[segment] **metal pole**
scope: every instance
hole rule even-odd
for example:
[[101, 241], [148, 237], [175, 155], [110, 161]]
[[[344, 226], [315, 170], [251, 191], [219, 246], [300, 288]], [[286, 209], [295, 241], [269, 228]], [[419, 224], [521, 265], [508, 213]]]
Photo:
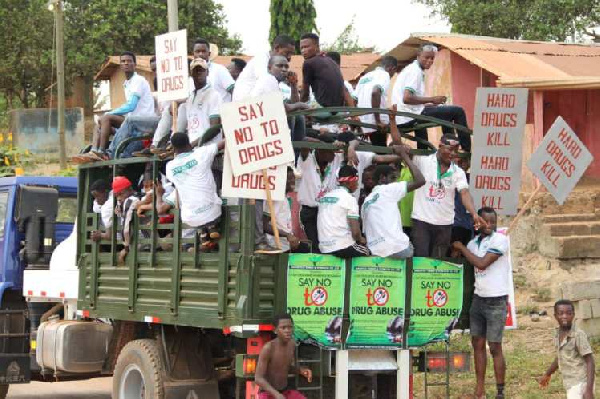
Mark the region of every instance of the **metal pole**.
[[178, 30], [178, 0], [167, 0], [168, 16], [168, 26], [169, 32], [173, 32]]
[[63, 169], [67, 168], [66, 155], [65, 128], [65, 96], [64, 49], [64, 29], [63, 6], [63, 0], [58, 0], [56, 3], [55, 13], [56, 23], [56, 52], [57, 74], [57, 93], [58, 97], [57, 112], [57, 127], [59, 138], [59, 148], [60, 168]]

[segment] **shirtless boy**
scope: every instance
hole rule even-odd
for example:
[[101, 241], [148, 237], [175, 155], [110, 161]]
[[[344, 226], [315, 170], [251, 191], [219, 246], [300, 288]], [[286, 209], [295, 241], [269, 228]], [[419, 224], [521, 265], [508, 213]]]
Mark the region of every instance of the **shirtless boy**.
[[288, 375], [291, 369], [293, 373], [297, 373], [303, 376], [310, 382], [312, 381], [312, 371], [308, 368], [302, 367], [298, 368], [295, 364], [295, 352], [296, 344], [293, 338], [293, 333], [294, 327], [292, 317], [288, 314], [283, 314], [275, 318], [274, 322], [276, 338], [266, 344], [260, 352], [255, 378], [255, 382], [261, 389], [258, 396], [259, 399], [306, 399], [303, 395], [295, 389], [291, 389], [288, 385]]

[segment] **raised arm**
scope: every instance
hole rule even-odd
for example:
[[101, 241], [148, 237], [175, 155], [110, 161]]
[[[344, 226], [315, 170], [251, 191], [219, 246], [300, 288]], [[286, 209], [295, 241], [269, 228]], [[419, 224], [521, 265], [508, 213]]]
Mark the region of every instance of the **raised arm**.
[[425, 179], [422, 173], [418, 167], [411, 161], [408, 151], [410, 150], [404, 146], [394, 146], [393, 148], [395, 153], [399, 155], [402, 160], [408, 167], [413, 177], [413, 181], [407, 182], [407, 191], [410, 192], [415, 190], [419, 188], [425, 184]]
[[474, 202], [470, 194], [469, 190], [465, 188], [465, 189], [461, 190], [460, 193], [462, 202], [468, 212], [473, 216], [475, 230], [482, 226], [486, 226], [486, 223], [481, 216], [478, 215], [474, 205]]
[[458, 241], [457, 241], [452, 244], [453, 249], [460, 252], [467, 260], [470, 263], [475, 267], [480, 270], [484, 270], [497, 260], [502, 255], [500, 254], [488, 252], [482, 257], [477, 256], [467, 249], [468, 248]]

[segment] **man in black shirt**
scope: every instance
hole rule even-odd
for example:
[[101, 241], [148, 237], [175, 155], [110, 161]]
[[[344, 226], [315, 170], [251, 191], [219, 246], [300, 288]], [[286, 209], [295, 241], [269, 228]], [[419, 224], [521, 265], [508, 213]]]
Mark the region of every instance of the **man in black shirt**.
[[300, 42], [300, 49], [301, 53], [304, 58], [303, 71], [303, 81], [301, 97], [301, 102], [307, 102], [309, 99], [309, 94], [311, 87], [317, 102], [323, 107], [342, 106], [345, 104], [352, 104], [349, 93], [344, 89], [344, 83], [340, 68], [334, 61], [320, 52], [319, 43], [319, 37], [313, 33], [307, 33], [302, 36]]

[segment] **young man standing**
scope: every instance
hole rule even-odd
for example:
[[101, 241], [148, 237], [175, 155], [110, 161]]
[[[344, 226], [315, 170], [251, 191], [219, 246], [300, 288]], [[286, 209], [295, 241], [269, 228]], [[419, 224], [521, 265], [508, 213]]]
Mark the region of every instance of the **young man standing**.
[[345, 165], [340, 168], [338, 175], [338, 188], [331, 191], [319, 199], [317, 225], [319, 240], [319, 246], [321, 253], [334, 255], [343, 258], [350, 258], [370, 255], [370, 251], [366, 246], [366, 239], [362, 236], [360, 228], [358, 202], [352, 194], [358, 189], [359, 183], [358, 171], [352, 165]]
[[[393, 88], [392, 97], [392, 103], [397, 105], [399, 111], [414, 113], [433, 117], [467, 127], [466, 113], [460, 106], [444, 105], [448, 98], [444, 96], [425, 97], [425, 73], [432, 65], [438, 50], [436, 46], [427, 43], [419, 48], [416, 60], [404, 68], [399, 75]], [[470, 134], [458, 131], [460, 145], [464, 151], [470, 152], [471, 144]], [[396, 116], [397, 125], [412, 125], [416, 122], [410, 117]], [[428, 139], [427, 129], [415, 130], [415, 135], [424, 140]], [[451, 134], [455, 132], [453, 128], [442, 127], [444, 134]], [[426, 149], [425, 145], [419, 143], [417, 148]]]
[[208, 79], [210, 84], [219, 94], [224, 102], [230, 102], [232, 97], [231, 95], [234, 88], [235, 82], [231, 75], [226, 67], [217, 63], [210, 61], [210, 45], [208, 41], [204, 39], [198, 39], [194, 42], [192, 52], [194, 59], [201, 58], [205, 60], [208, 66], [209, 77]]
[[[341, 54], [338, 52], [334, 51], [330, 51], [326, 53], [326, 56], [330, 58], [337, 64], [341, 71]], [[344, 86], [346, 90], [347, 91], [354, 101], [356, 101], [355, 92], [354, 94], [354, 89], [350, 83], [348, 81], [344, 80]]]
[[[368, 73], [361, 78], [358, 83], [355, 91], [355, 95], [357, 99], [357, 107], [364, 108], [387, 108], [386, 100], [391, 78], [396, 72], [398, 63], [397, 59], [391, 56], [386, 56], [381, 59], [380, 64], [376, 69]], [[368, 114], [359, 116], [362, 123], [377, 125], [378, 129], [368, 128], [363, 127], [362, 130], [370, 138], [372, 145], [387, 146], [387, 135], [384, 131], [388, 126], [389, 118], [387, 114]]]
[[344, 86], [344, 81], [339, 66], [330, 58], [320, 53], [319, 36], [313, 33], [307, 33], [302, 36], [300, 42], [300, 50], [304, 59], [303, 70], [303, 79], [302, 90], [300, 100], [303, 102], [309, 102], [310, 89], [312, 89], [317, 103], [323, 107], [327, 107], [342, 106], [346, 104], [350, 105], [354, 103]]
[[246, 66], [247, 64], [245, 60], [235, 57], [237, 58], [232, 58], [230, 63], [227, 68], [234, 81], [238, 81], [237, 80], [240, 74]]
[[413, 248], [408, 237], [403, 231], [400, 213], [397, 204], [407, 193], [419, 188], [426, 183], [422, 174], [410, 160], [407, 148], [400, 146], [394, 146], [394, 150], [411, 171], [414, 177], [413, 182], [397, 182], [397, 171], [389, 165], [378, 165], [374, 173], [374, 180], [376, 185], [370, 195], [366, 198], [361, 210], [364, 231], [368, 247], [372, 254], [381, 257], [391, 257], [401, 259], [413, 257]]
[[594, 399], [595, 363], [592, 350], [585, 332], [574, 326], [573, 322], [575, 311], [573, 303], [568, 300], [558, 300], [554, 306], [554, 316], [559, 325], [555, 338], [555, 347], [557, 351], [557, 356], [539, 382], [541, 388], [546, 388], [550, 381], [551, 375], [560, 368], [564, 387], [567, 393], [567, 399]]
[[312, 372], [309, 368], [303, 367], [297, 367], [295, 356], [296, 344], [293, 337], [294, 327], [292, 318], [288, 313], [275, 317], [274, 323], [276, 338], [265, 344], [259, 355], [258, 363], [255, 375], [255, 383], [261, 388], [257, 399], [306, 399], [302, 394], [288, 385], [288, 376], [290, 372], [301, 375], [307, 379], [309, 383], [312, 382]]
[[474, 358], [476, 377], [476, 386], [475, 395], [477, 399], [485, 397], [485, 378], [487, 361], [486, 350], [486, 341], [493, 359], [494, 371], [497, 387], [497, 394], [496, 399], [504, 399], [504, 390], [506, 366], [502, 348], [502, 338], [507, 316], [507, 303], [509, 291], [509, 261], [508, 257], [509, 245], [508, 238], [504, 235], [496, 232], [497, 214], [493, 208], [486, 207], [479, 209], [479, 214], [485, 221], [484, 227], [479, 230], [479, 234], [466, 247], [459, 241], [454, 242], [452, 246], [454, 251], [460, 253], [475, 269], [475, 289], [470, 311], [470, 329], [474, 351]]

